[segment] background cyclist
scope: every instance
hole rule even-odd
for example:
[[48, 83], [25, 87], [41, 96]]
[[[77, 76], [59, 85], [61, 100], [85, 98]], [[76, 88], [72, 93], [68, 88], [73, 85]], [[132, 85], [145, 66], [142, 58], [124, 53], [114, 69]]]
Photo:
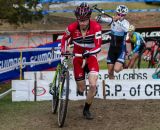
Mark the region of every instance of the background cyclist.
[[[69, 25], [66, 29], [61, 41], [61, 51], [62, 53], [66, 52], [66, 40], [70, 38], [72, 39], [72, 43], [74, 44], [73, 53], [83, 54], [83, 57], [74, 57], [73, 60], [74, 74], [78, 89], [78, 94], [82, 96], [85, 89], [86, 84], [85, 83], [85, 70], [88, 70], [89, 90], [87, 94], [85, 105], [83, 110], [83, 114], [86, 119], [93, 119], [93, 117], [90, 112], [89, 109], [91, 105], [95, 95], [96, 91], [96, 86], [98, 77], [99, 67], [97, 59], [97, 55], [101, 50], [101, 45], [102, 41], [101, 34], [101, 27], [97, 22], [90, 19], [92, 11], [87, 3], [82, 3], [81, 5], [76, 8], [75, 13], [77, 20]], [[83, 69], [82, 67], [82, 63], [84, 57], [86, 60], [86, 65]]]
[[98, 21], [106, 23], [111, 23], [111, 40], [108, 55], [107, 59], [107, 63], [108, 69], [109, 79], [114, 79], [114, 71], [117, 72], [121, 71], [123, 68], [124, 60], [125, 62], [126, 45], [125, 41], [126, 37], [129, 27], [129, 23], [125, 18], [125, 17], [128, 12], [128, 8], [124, 5], [118, 5], [116, 9], [116, 14], [113, 18], [113, 19], [109, 17], [105, 16], [99, 17], [97, 17], [97, 21]]
[[129, 68], [133, 68], [134, 66], [134, 64], [142, 52], [145, 46], [145, 42], [143, 38], [140, 33], [136, 32], [135, 31], [135, 27], [132, 25], [129, 26], [129, 32], [128, 30], [129, 36], [129, 40], [131, 44], [132, 50], [129, 55], [130, 58], [131, 56], [131, 58], [127, 66]]

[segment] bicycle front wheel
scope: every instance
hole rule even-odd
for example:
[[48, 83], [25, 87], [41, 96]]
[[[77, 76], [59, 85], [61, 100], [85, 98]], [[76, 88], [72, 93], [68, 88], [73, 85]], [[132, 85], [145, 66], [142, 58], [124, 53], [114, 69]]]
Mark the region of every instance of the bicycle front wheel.
[[54, 84], [53, 88], [54, 94], [53, 92], [52, 99], [52, 112], [54, 115], [57, 111], [59, 98], [58, 88], [60, 80], [60, 69], [57, 69], [55, 73], [55, 76], [53, 86]]
[[58, 113], [58, 123], [59, 127], [62, 127], [65, 121], [65, 120], [67, 113], [69, 96], [69, 71], [65, 72], [65, 74], [63, 76], [65, 77], [62, 77], [62, 83], [59, 89], [60, 89], [59, 92], [59, 98]]

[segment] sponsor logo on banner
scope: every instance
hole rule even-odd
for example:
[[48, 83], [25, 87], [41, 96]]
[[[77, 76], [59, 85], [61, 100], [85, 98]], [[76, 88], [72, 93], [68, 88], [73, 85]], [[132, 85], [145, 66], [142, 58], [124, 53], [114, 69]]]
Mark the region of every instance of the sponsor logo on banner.
[[[43, 87], [37, 87], [36, 90], [37, 88], [36, 95], [37, 96], [44, 96], [42, 95], [46, 94], [46, 89]], [[33, 88], [32, 92], [35, 96], [35, 92]]]
[[105, 83], [104, 88], [105, 86], [104, 93], [104, 98], [111, 99], [159, 99], [160, 97], [160, 85], [158, 80], [151, 80], [146, 82], [139, 80], [135, 81], [131, 80], [133, 81], [122, 80], [124, 81], [112, 80], [113, 81], [107, 80], [106, 80]]
[[148, 37], [160, 37], [160, 31], [155, 31], [151, 32], [142, 32], [141, 34], [142, 36], [147, 38]]

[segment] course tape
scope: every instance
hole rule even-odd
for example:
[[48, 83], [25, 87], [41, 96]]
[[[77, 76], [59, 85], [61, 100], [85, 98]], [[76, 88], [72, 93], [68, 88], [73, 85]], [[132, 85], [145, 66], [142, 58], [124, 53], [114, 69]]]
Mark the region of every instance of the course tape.
[[65, 2], [63, 3], [68, 2], [144, 2], [144, 0], [120, 0], [122, 1], [116, 0], [80, 0], [82, 1], [76, 0], [40, 0], [39, 3], [61, 3]]
[[15, 52], [29, 52], [34, 51], [32, 52], [37, 51], [51, 51], [53, 49], [50, 47], [46, 48], [34, 48], [20, 49], [16, 49], [4, 50], [0, 50], [0, 52], [12, 52], [10, 53]]
[[[45, 10], [41, 13], [44, 15], [50, 13], [71, 13], [72, 12], [73, 14], [74, 10], [48, 10], [50, 11]], [[137, 9], [129, 10], [129, 12], [160, 12], [160, 8], [155, 8], [157, 9]], [[104, 10], [104, 12], [110, 12], [114, 13], [116, 11], [114, 10]], [[98, 11], [94, 11], [92, 12], [96, 12]]]

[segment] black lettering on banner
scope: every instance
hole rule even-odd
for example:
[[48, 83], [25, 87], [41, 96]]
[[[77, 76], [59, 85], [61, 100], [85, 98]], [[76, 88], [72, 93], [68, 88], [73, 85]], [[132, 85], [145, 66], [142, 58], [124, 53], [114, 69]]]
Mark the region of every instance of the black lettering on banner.
[[147, 73], [143, 73], [143, 79], [147, 79]]
[[140, 83], [137, 88], [138, 94], [137, 92], [137, 96], [140, 96], [140, 88], [141, 90]]
[[105, 83], [106, 93], [105, 91], [105, 96], [110, 96], [110, 89], [109, 91], [110, 87], [110, 86], [106, 84]]
[[152, 85], [148, 84], [145, 86], [145, 93], [147, 96], [151, 96], [153, 93], [151, 90], [149, 94], [148, 89], [153, 89]]
[[136, 88], [132, 87], [131, 87], [130, 91], [130, 95], [133, 96], [137, 95], [136, 94]]
[[[128, 79], [128, 73], [127, 75], [126, 72], [123, 76], [123, 79]], [[126, 76], [127, 78], [125, 78]]]
[[130, 92], [131, 97], [132, 96], [137, 96], [135, 95], [140, 96], [140, 88], [141, 90], [140, 83], [137, 88], [133, 87], [131, 87]]
[[104, 79], [109, 79], [108, 74], [104, 74]]
[[[154, 84], [154, 96], [160, 96], [160, 84]], [[158, 95], [156, 94], [158, 91]]]
[[96, 86], [96, 91], [95, 96], [98, 96], [99, 97], [98, 89], [99, 85]]
[[102, 78], [101, 73], [100, 75], [99, 73], [98, 77], [101, 81]]
[[138, 74], [138, 78], [136, 79], [142, 79], [142, 73], [138, 73], [137, 76]]
[[120, 74], [116, 75], [115, 74], [115, 79], [120, 80], [120, 76], [121, 78]]
[[115, 85], [115, 95], [116, 97], [118, 93], [122, 91], [122, 86], [120, 85]]
[[116, 80], [118, 79], [118, 76], [116, 75], [114, 75]]
[[134, 79], [135, 74], [131, 73], [129, 73], [129, 79]]

